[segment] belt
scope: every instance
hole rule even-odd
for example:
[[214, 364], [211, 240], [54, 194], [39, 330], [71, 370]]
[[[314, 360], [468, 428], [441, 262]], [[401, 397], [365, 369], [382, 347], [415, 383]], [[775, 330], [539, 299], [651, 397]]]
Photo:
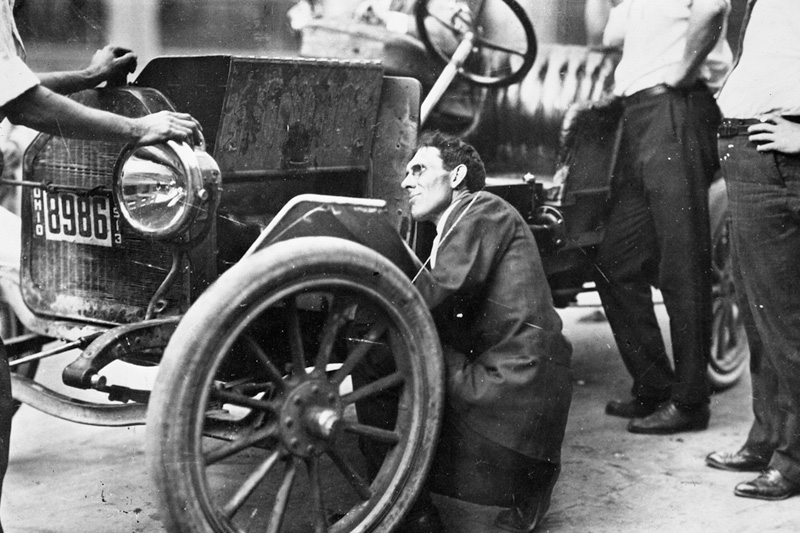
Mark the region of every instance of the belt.
[[645, 100], [668, 93], [668, 92], [673, 89], [665, 84], [660, 84], [649, 88], [638, 91], [630, 95], [624, 97], [624, 102], [627, 104], [635, 104], [641, 101]]
[[641, 90], [623, 98], [625, 104], [636, 104], [642, 101], [647, 100], [662, 95], [670, 93], [677, 94], [685, 94], [694, 91], [707, 91], [707, 85], [702, 80], [698, 80], [693, 85], [686, 87], [676, 88], [663, 83]]
[[[762, 122], [760, 119], [750, 118], [752, 119], [724, 119], [722, 120], [718, 129], [718, 134], [720, 138], [727, 138], [742, 135], [749, 135], [748, 128], [750, 125]], [[782, 115], [782, 118], [792, 122], [800, 124], [800, 115]]]
[[749, 135], [748, 127], [762, 121], [752, 118], [754, 119], [722, 119], [718, 129], [718, 134], [720, 138], [728, 138], [743, 135]]

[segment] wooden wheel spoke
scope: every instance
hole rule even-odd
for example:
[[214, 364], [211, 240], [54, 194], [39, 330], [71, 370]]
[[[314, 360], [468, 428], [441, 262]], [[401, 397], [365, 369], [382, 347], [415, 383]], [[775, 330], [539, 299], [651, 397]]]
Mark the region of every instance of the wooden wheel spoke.
[[742, 342], [746, 343], [746, 339], [740, 339], [739, 332], [739, 328], [734, 318], [730, 319], [730, 324], [728, 332], [728, 346], [733, 347]]
[[244, 337], [244, 341], [259, 361], [266, 371], [269, 378], [281, 391], [285, 386], [281, 372], [269, 358], [261, 347], [251, 336], [248, 335]]
[[308, 473], [313, 507], [314, 519], [314, 533], [326, 533], [327, 529], [327, 519], [324, 506], [324, 502], [320, 474], [319, 457], [312, 457], [306, 460], [306, 465]]
[[327, 365], [330, 360], [331, 353], [338, 334], [341, 329], [348, 321], [356, 305], [351, 302], [344, 302], [338, 298], [331, 311], [326, 319], [321, 336], [320, 346], [317, 358], [315, 362], [315, 370], [319, 372], [325, 371]]
[[356, 422], [346, 421], [344, 425], [344, 429], [345, 431], [369, 438], [376, 441], [394, 445], [400, 442], [400, 436], [397, 432], [383, 429], [372, 426], [363, 425]]
[[713, 356], [718, 360], [723, 360], [726, 355], [726, 351], [730, 349], [739, 342], [738, 335], [738, 326], [733, 306], [732, 298], [727, 298], [722, 300], [721, 304], [717, 311], [717, 328], [716, 333], [719, 340], [716, 347], [717, 353]]
[[333, 463], [342, 474], [360, 498], [365, 501], [369, 500], [372, 496], [372, 492], [369, 485], [365, 479], [347, 462], [345, 458], [334, 449], [327, 449], [327, 454], [331, 459]]
[[261, 393], [265, 393], [268, 391], [273, 392], [275, 387], [273, 381], [267, 382], [252, 382], [244, 384], [234, 388], [238, 392], [248, 396], [252, 396]]
[[351, 404], [366, 398], [372, 395], [403, 385], [405, 381], [404, 376], [398, 371], [394, 373], [374, 381], [346, 395], [342, 396], [342, 401], [346, 404]]
[[292, 373], [296, 376], [301, 376], [305, 374], [306, 360], [302, 337], [302, 333], [296, 300], [290, 297], [287, 301], [287, 307], [290, 347], [292, 363]]
[[222, 401], [234, 405], [251, 408], [260, 411], [264, 411], [272, 413], [275, 412], [275, 408], [271, 403], [231, 391], [216, 389], [212, 389], [211, 396], [213, 399]]
[[363, 339], [350, 339], [351, 342], [355, 342], [356, 346], [351, 350], [342, 366], [336, 372], [330, 382], [335, 386], [339, 386], [374, 345], [379, 344], [383, 344], [378, 341], [387, 329], [387, 325], [383, 321], [372, 326]]
[[261, 441], [277, 434], [277, 427], [274, 425], [254, 431], [244, 435], [240, 438], [217, 447], [204, 454], [205, 465], [211, 465], [235, 454]]
[[297, 468], [295, 461], [293, 460], [287, 463], [283, 480], [276, 496], [275, 503], [269, 522], [267, 529], [267, 533], [279, 533], [286, 511], [293, 486]]
[[280, 454], [277, 450], [268, 457], [251, 473], [224, 507], [223, 512], [228, 517], [232, 517], [245, 502], [273, 467], [279, 458]]

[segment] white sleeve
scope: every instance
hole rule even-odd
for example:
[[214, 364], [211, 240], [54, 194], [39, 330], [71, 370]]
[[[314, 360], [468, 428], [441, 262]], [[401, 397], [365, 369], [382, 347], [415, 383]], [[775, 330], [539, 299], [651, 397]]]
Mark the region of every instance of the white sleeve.
[[32, 72], [18, 56], [5, 53], [0, 53], [0, 108], [1, 108], [27, 91], [41, 83], [36, 75]]
[[604, 46], [620, 47], [623, 45], [628, 24], [631, 0], [625, 0], [609, 11], [609, 17], [604, 30], [603, 39]]

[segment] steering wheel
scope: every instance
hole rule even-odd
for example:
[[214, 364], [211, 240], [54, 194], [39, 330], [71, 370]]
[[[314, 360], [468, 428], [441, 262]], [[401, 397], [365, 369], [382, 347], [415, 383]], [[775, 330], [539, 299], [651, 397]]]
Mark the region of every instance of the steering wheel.
[[417, 0], [415, 7], [415, 17], [417, 29], [421, 40], [430, 54], [445, 64], [450, 63], [450, 56], [444, 52], [432, 40], [426, 25], [427, 19], [434, 20], [446, 29], [450, 31], [460, 43], [470, 31], [473, 35], [474, 48], [484, 48], [499, 51], [509, 55], [522, 57], [523, 61], [520, 67], [515, 70], [503, 75], [493, 76], [470, 71], [463, 67], [459, 69], [459, 75], [477, 85], [488, 87], [504, 87], [521, 81], [530, 70], [535, 60], [537, 52], [537, 43], [532, 23], [521, 6], [514, 0], [501, 0], [513, 13], [525, 32], [526, 44], [526, 51], [519, 51], [490, 41], [480, 36], [478, 27], [474, 24], [469, 13], [463, 10], [459, 10], [454, 13], [450, 21], [445, 20], [428, 10], [429, 0]]

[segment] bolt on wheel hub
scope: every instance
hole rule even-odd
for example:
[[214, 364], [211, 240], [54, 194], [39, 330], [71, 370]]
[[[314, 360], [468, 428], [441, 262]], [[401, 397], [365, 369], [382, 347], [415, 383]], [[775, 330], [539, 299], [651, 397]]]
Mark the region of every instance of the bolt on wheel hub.
[[281, 410], [280, 419], [281, 435], [285, 446], [293, 455], [304, 457], [322, 454], [335, 439], [343, 418], [343, 408], [337, 389], [324, 379], [311, 379], [300, 384], [288, 395]]

